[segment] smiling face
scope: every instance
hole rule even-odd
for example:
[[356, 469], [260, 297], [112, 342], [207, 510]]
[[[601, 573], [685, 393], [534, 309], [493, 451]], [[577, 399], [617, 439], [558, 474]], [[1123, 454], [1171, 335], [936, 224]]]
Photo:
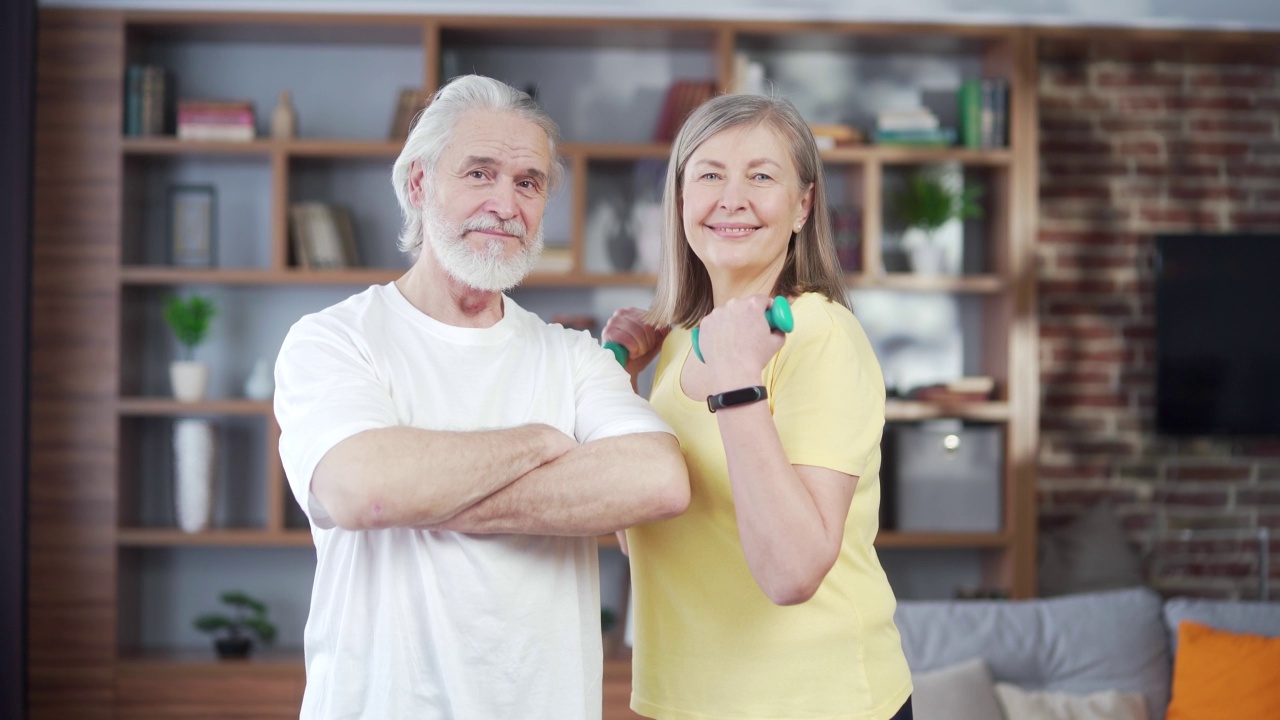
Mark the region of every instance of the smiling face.
[[473, 112], [459, 119], [450, 143], [441, 155], [429, 190], [420, 184], [420, 204], [425, 234], [434, 256], [448, 274], [467, 285], [480, 290], [505, 290], [516, 285], [533, 267], [542, 249], [542, 218], [547, 203], [551, 161], [548, 138], [538, 125], [509, 113]]
[[726, 281], [734, 283], [761, 281], [771, 287], [784, 263], [790, 239], [808, 219], [812, 198], [812, 188], [801, 188], [799, 177], [784, 140], [768, 123], [726, 129], [708, 138], [691, 154], [683, 172], [682, 223], [691, 250], [703, 262], [714, 284]]

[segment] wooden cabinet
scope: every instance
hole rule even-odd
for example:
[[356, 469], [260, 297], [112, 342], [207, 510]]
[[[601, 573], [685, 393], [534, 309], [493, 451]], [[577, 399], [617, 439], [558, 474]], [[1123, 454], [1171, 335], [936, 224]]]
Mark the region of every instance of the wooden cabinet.
[[[391, 282], [407, 266], [394, 247], [399, 219], [388, 177], [400, 145], [386, 138], [400, 89], [433, 90], [455, 73], [478, 71], [532, 90], [562, 127], [566, 184], [546, 212], [547, 244], [566, 249], [568, 270], [534, 273], [514, 295], [543, 316], [589, 314], [603, 321], [615, 307], [650, 301], [655, 256], [634, 231], [620, 250], [615, 235], [640, 204], [657, 202], [669, 145], [654, 140], [668, 88], [682, 79], [732, 87], [742, 62], [760, 63], [777, 93], [791, 97], [810, 122], [867, 124], [879, 109], [929, 93], [945, 99], [962, 80], [995, 75], [1010, 82], [1009, 145], [985, 149], [856, 145], [824, 151], [831, 196], [855, 242], [847, 280], [858, 307], [890, 309], [877, 326], [895, 327], [894, 307], [933, 297], [963, 317], [955, 372], [994, 377], [997, 391], [989, 401], [945, 403], [890, 399], [891, 424], [950, 418], [1004, 429], [1002, 527], [987, 533], [882, 532], [877, 545], [908, 570], [922, 554], [963, 559], [973, 582], [1029, 597], [1034, 591], [1033, 469], [1037, 419], [1033, 247], [1035, 184], [1034, 56], [1028, 32], [1014, 28], [589, 19], [314, 15], [47, 10], [41, 13], [37, 152], [33, 420], [31, 655], [33, 718], [57, 708], [88, 717], [212, 717], [242, 698], [264, 717], [294, 713], [302, 679], [300, 646], [315, 558], [305, 520], [292, 499], [275, 451], [279, 434], [269, 403], [244, 399], [243, 381], [257, 358], [273, 359], [291, 322], [375, 283]], [[885, 256], [900, 234], [886, 208], [908, 171], [936, 165], [983, 185], [985, 216], [965, 229], [966, 258], [955, 274], [925, 276], [895, 269]], [[247, 143], [122, 136], [128, 64], [164, 66], [178, 98], [246, 99], [255, 103], [259, 138]], [[219, 431], [219, 505], [212, 530], [187, 534], [173, 520], [171, 434], [175, 419], [194, 416], [213, 420]], [[282, 658], [246, 664], [216, 663], [189, 621], [231, 587], [264, 596], [281, 628]], [[213, 297], [221, 311], [201, 355], [213, 368], [210, 400], [187, 405], [171, 400], [166, 369], [175, 349], [159, 312], [165, 297], [190, 291]], [[334, 271], [299, 268], [290, 245], [289, 204], [309, 200], [344, 202], [352, 216], [361, 265]], [[210, 268], [175, 267], [168, 259], [168, 189], [189, 184], [213, 186], [217, 200], [217, 246]], [[629, 663], [611, 658], [606, 665], [606, 717], [628, 717]], [[299, 118], [299, 138], [267, 139], [269, 115], [281, 90], [289, 90]], [[601, 540], [607, 604], [626, 566], [610, 537]]]

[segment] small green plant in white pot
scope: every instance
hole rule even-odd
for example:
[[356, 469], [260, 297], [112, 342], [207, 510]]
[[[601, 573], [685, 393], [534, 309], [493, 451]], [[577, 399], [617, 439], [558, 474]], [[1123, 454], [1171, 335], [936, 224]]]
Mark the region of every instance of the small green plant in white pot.
[[183, 349], [182, 359], [173, 361], [170, 366], [170, 378], [174, 395], [180, 402], [195, 402], [204, 399], [207, 392], [209, 372], [208, 366], [194, 359], [194, 351], [207, 337], [211, 322], [217, 312], [213, 300], [197, 295], [183, 299], [175, 296], [168, 299], [163, 310], [164, 317]]
[[215, 640], [215, 649], [221, 658], [245, 658], [252, 652], [255, 637], [265, 645], [273, 642], [277, 631], [276, 626], [267, 619], [267, 609], [264, 603], [240, 591], [232, 591], [221, 594], [220, 599], [223, 604], [229, 606], [230, 611], [225, 613], [208, 613], [195, 618], [193, 625], [199, 630], [213, 636]]
[[904, 243], [910, 247], [912, 270], [924, 274], [936, 274], [942, 272], [945, 252], [935, 236], [938, 230], [951, 221], [982, 217], [982, 207], [979, 202], [983, 191], [977, 186], [963, 187], [960, 178], [948, 178], [938, 171], [919, 171], [909, 177], [906, 184], [894, 197], [895, 208], [909, 231], [920, 234], [921, 238], [913, 242], [904, 237]]

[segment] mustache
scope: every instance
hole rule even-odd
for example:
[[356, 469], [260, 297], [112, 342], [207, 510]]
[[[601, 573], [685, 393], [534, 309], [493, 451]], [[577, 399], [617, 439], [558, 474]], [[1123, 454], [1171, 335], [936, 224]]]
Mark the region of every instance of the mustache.
[[517, 218], [503, 220], [487, 215], [482, 215], [477, 217], [470, 218], [461, 225], [462, 233], [479, 230], [496, 230], [523, 240], [527, 234], [527, 229], [524, 223]]

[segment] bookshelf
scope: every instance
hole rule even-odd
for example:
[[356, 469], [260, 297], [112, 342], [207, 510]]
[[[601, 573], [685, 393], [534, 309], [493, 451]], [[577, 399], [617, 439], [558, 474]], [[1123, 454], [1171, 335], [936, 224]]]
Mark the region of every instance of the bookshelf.
[[[548, 318], [560, 312], [606, 317], [618, 306], [648, 304], [655, 281], [643, 254], [621, 271], [608, 251], [608, 205], [652, 195], [670, 148], [652, 136], [666, 89], [680, 79], [706, 79], [728, 88], [738, 55], [764, 63], [777, 92], [791, 96], [810, 121], [865, 120], [880, 103], [904, 102], [900, 88], [928, 80], [947, 87], [967, 78], [997, 74], [1011, 81], [1010, 145], [1002, 148], [847, 146], [823, 151], [833, 200], [856, 217], [857, 266], [847, 284], [870, 329], [877, 312], [925, 301], [951, 308], [965, 334], [953, 370], [996, 378], [997, 392], [988, 401], [951, 403], [889, 399], [889, 424], [949, 419], [1000, 429], [1004, 442], [1002, 527], [987, 533], [881, 531], [877, 540], [892, 578], [958, 567], [963, 582], [1001, 587], [1020, 598], [1034, 589], [1034, 474], [1037, 394], [1033, 262], [1035, 167], [1034, 51], [1030, 31], [1014, 28], [600, 19], [60, 10], [41, 12], [36, 264], [37, 358], [34, 389], [32, 677], [36, 705], [94, 717], [178, 717], [251, 712], [260, 717], [295, 717], [303, 683], [300, 647], [314, 558], [309, 531], [289, 492], [275, 450], [279, 435], [269, 403], [243, 399], [242, 380], [257, 357], [273, 357], [291, 321], [369, 286], [394, 280], [406, 265], [393, 246], [400, 222], [388, 178], [401, 144], [386, 138], [398, 94], [406, 86], [432, 90], [457, 71], [477, 71], [534, 89], [562, 129], [566, 183], [547, 210], [546, 237], [571, 253], [570, 271], [535, 273], [515, 293], [518, 302]], [[887, 200], [907, 172], [942, 165], [986, 187], [986, 217], [963, 229], [967, 253], [955, 274], [928, 276], [886, 269], [889, 241], [897, 237]], [[174, 73], [179, 97], [246, 98], [256, 103], [259, 140], [220, 142], [122, 136], [126, 66], [141, 62], [162, 65]], [[221, 471], [222, 506], [212, 529], [183, 534], [171, 520], [167, 434], [181, 416], [213, 419], [231, 443]], [[232, 582], [265, 596], [281, 626], [281, 648], [244, 664], [216, 663], [188, 622]], [[209, 401], [181, 405], [170, 398], [164, 369], [173, 352], [158, 309], [166, 294], [189, 291], [212, 295], [222, 310], [202, 357], [215, 369]], [[174, 267], [165, 261], [164, 217], [157, 200], [170, 184], [195, 181], [217, 187], [220, 213], [217, 263], [207, 268]], [[363, 266], [330, 270], [300, 269], [291, 259], [287, 208], [294, 201], [331, 199], [350, 204]], [[606, 718], [627, 718], [628, 660], [617, 656], [606, 661]], [[264, 137], [277, 93], [288, 89], [299, 116], [300, 136], [286, 141]], [[600, 538], [607, 605], [626, 568], [612, 535]]]

